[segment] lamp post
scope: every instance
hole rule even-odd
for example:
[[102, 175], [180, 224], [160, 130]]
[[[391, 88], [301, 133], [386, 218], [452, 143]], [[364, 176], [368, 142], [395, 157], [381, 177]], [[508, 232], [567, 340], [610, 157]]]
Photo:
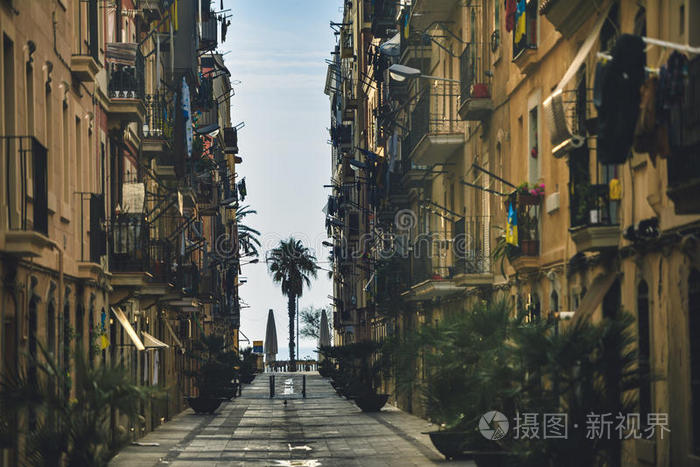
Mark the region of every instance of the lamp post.
[[422, 74], [421, 70], [403, 65], [399, 64], [395, 64], [390, 66], [388, 70], [392, 79], [398, 82], [402, 82], [408, 79], [413, 79], [422, 78], [454, 83], [460, 83], [460, 80], [446, 78], [427, 75]]

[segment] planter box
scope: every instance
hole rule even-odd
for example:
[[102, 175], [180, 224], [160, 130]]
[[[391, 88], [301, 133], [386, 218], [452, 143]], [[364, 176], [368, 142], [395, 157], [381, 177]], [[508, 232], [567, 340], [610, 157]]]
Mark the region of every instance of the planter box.
[[353, 397], [355, 404], [364, 412], [379, 412], [386, 403], [388, 399], [389, 394], [367, 394], [365, 395], [357, 396]]
[[543, 197], [537, 195], [533, 195], [529, 194], [518, 194], [518, 202], [517, 200], [518, 205], [536, 206], [540, 205]]
[[225, 399], [218, 397], [186, 397], [186, 399], [191, 408], [197, 413], [207, 413], [211, 414], [214, 413]]

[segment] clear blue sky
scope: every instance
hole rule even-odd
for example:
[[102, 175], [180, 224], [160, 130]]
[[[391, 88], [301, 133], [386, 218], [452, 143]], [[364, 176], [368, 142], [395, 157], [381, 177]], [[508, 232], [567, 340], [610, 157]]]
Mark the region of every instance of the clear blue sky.
[[[326, 262], [328, 249], [320, 244], [325, 239], [324, 216], [322, 211], [329, 191], [322, 186], [328, 183], [330, 175], [330, 148], [328, 144], [329, 100], [323, 92], [327, 68], [324, 59], [329, 57], [336, 41], [328, 22], [341, 20], [342, 0], [224, 0], [224, 7], [231, 9], [232, 18], [225, 43], [218, 48], [227, 54], [223, 57], [233, 79], [241, 82], [234, 86], [236, 95], [231, 99], [233, 124], [244, 121], [246, 125], [239, 133], [239, 148], [243, 163], [237, 167], [240, 176], [246, 177], [248, 196], [243, 204], [250, 204], [259, 213], [246, 219], [249, 224], [262, 232], [263, 250], [274, 247], [281, 239], [293, 235], [315, 250], [318, 259]], [[260, 264], [243, 266], [243, 276], [248, 282], [240, 287], [240, 296], [251, 308], [242, 308], [241, 331], [252, 340], [263, 339], [268, 309], [275, 309], [279, 350], [278, 359], [286, 359], [288, 355], [288, 329], [287, 304], [278, 287], [272, 283], [261, 254]], [[300, 308], [312, 305], [330, 310], [328, 295], [332, 295], [332, 284], [324, 271], [319, 271], [319, 277], [300, 299]], [[316, 345], [315, 341], [301, 340], [301, 357], [309, 356]], [[219, 10], [221, 0], [214, 0], [213, 6]]]

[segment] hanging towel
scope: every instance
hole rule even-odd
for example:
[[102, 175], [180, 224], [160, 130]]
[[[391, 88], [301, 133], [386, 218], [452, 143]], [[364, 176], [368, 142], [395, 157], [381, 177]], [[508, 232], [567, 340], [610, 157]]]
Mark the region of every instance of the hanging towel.
[[511, 32], [514, 30], [515, 24], [517, 5], [516, 0], [506, 0], [505, 10], [506, 26], [506, 31]]
[[598, 140], [598, 160], [604, 164], [620, 164], [626, 161], [630, 153], [640, 106], [640, 88], [644, 78], [646, 59], [645, 61], [644, 43], [641, 37], [627, 34], [623, 34], [617, 40], [611, 54], [613, 59], [604, 65], [601, 73], [596, 74], [601, 83], [595, 83], [600, 92], [596, 104], [598, 112], [599, 127]]

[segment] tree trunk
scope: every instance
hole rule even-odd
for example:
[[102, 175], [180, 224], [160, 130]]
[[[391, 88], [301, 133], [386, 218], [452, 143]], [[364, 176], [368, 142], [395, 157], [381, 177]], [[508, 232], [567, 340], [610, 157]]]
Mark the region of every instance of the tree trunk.
[[295, 326], [296, 302], [296, 298], [293, 294], [288, 297], [289, 329], [289, 365], [288, 367], [289, 371], [296, 371], [295, 341]]

